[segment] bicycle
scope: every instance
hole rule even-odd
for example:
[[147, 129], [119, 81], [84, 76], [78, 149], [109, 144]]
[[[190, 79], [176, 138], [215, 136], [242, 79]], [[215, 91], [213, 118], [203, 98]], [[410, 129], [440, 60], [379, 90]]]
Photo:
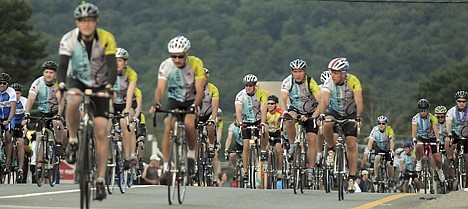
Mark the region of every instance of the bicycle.
[[111, 129], [108, 136], [109, 140], [110, 152], [110, 157], [108, 161], [107, 167], [106, 180], [107, 189], [109, 194], [113, 194], [115, 186], [115, 183], [117, 180], [119, 189], [122, 194], [126, 192], [127, 184], [127, 173], [124, 172], [123, 165], [124, 160], [122, 144], [123, 137], [122, 132], [120, 125], [120, 119], [127, 117], [119, 113], [115, 114], [110, 113], [109, 118], [111, 119], [112, 123]]
[[[6, 146], [2, 147], [0, 147], [4, 150], [3, 154], [4, 152], [5, 159], [3, 159], [4, 164], [1, 170], [2, 174], [1, 173], [2, 176], [0, 181], [3, 183], [12, 184], [16, 184], [17, 182], [18, 161], [17, 139], [14, 135], [15, 134], [12, 134], [11, 139], [11, 143], [12, 143], [10, 155], [9, 160], [10, 158], [10, 162], [11, 163], [7, 164], [6, 159]], [[7, 173], [3, 173], [4, 169], [5, 170], [9, 171]], [[14, 128], [16, 132], [19, 128]], [[1, 136], [4, 137], [4, 132]], [[11, 129], [11, 127], [13, 126], [9, 125]], [[7, 131], [5, 130], [1, 132], [3, 132]], [[21, 129], [19, 129], [19, 131], [21, 131]]]
[[229, 160], [229, 157], [230, 153], [235, 153], [236, 157], [235, 171], [234, 178], [237, 184], [238, 188], [244, 188], [244, 182], [242, 178], [243, 178], [244, 170], [243, 165], [242, 154], [243, 150], [239, 150], [229, 151], [229, 149], [226, 153], [228, 154], [225, 156], [226, 160]]
[[50, 186], [53, 187], [57, 182], [60, 174], [59, 172], [60, 162], [61, 164], [60, 157], [56, 153], [56, 137], [52, 121], [55, 120], [64, 121], [63, 117], [49, 117], [43, 116], [37, 117], [33, 116], [29, 116], [29, 119], [37, 120], [38, 123], [41, 124], [42, 128], [40, 131], [40, 137], [37, 141], [36, 150], [37, 155], [36, 160], [37, 165], [44, 164], [41, 166], [37, 166], [36, 171], [36, 181], [39, 188], [45, 183], [46, 179], [48, 179]]
[[249, 141], [249, 155], [248, 174], [247, 183], [244, 179], [244, 188], [247, 188], [256, 189], [257, 179], [258, 178], [257, 174], [259, 166], [259, 162], [260, 148], [259, 150], [260, 144], [259, 133], [261, 130], [261, 134], [264, 134], [264, 130], [263, 126], [251, 125], [248, 126], [244, 124], [242, 128], [244, 129], [248, 129], [248, 132], [249, 130], [251, 134], [251, 138]]
[[292, 171], [293, 191], [296, 195], [299, 189], [301, 193], [304, 193], [306, 181], [307, 181], [306, 165], [307, 155], [307, 135], [305, 129], [305, 122], [308, 120], [315, 120], [309, 117], [305, 121], [301, 121], [302, 115], [298, 114], [297, 118], [293, 119], [294, 121], [299, 123], [297, 128], [297, 132], [294, 144], [295, 148], [293, 154]]
[[429, 189], [430, 194], [434, 194], [435, 193], [434, 188], [434, 173], [430, 163], [430, 158], [432, 158], [432, 151], [431, 146], [436, 145], [438, 144], [435, 142], [423, 142], [419, 140], [418, 140], [417, 144], [422, 144], [423, 146], [423, 151], [421, 171], [421, 176], [422, 184], [424, 187], [424, 193], [427, 194]]
[[214, 181], [213, 166], [214, 149], [209, 144], [207, 134], [208, 134], [207, 129], [207, 125], [211, 124], [214, 125], [214, 121], [207, 121], [206, 123], [202, 122], [198, 122], [197, 131], [199, 135], [198, 140], [197, 160], [196, 165], [197, 169], [196, 173], [197, 177], [197, 182], [198, 186], [213, 186]]
[[380, 156], [380, 162], [379, 162], [376, 176], [377, 178], [377, 188], [375, 188], [375, 191], [379, 193], [390, 193], [392, 189], [390, 187], [390, 181], [389, 183], [390, 178], [387, 171], [387, 161], [386, 157], [387, 153], [383, 152], [380, 152], [376, 154]]
[[[78, 136], [79, 140], [78, 147], [77, 177], [80, 187], [80, 208], [89, 208], [91, 196], [95, 199], [96, 178], [98, 174], [96, 162], [96, 140], [94, 134], [94, 121], [93, 106], [91, 98], [110, 98], [112, 94], [107, 91], [99, 91], [95, 92], [91, 89], [85, 89], [85, 92], [67, 91], [66, 94], [70, 96], [79, 96], [83, 97], [83, 111], [81, 120], [78, 131]], [[112, 100], [109, 99], [110, 112], [113, 112]], [[94, 194], [90, 194], [92, 190]]]
[[264, 166], [264, 180], [265, 178], [264, 184], [264, 188], [275, 189], [277, 188], [278, 175], [277, 170], [278, 172], [278, 165], [277, 161], [278, 157], [276, 151], [275, 143], [275, 139], [271, 136], [269, 142], [270, 145], [267, 153], [268, 155], [267, 159], [267, 163]]
[[289, 149], [290, 147], [288, 139], [287, 140], [283, 134], [282, 136], [282, 162], [283, 165], [282, 170], [282, 175], [281, 179], [282, 183], [282, 187], [283, 189], [287, 189], [291, 188], [292, 178], [292, 174], [291, 170], [292, 166], [291, 157], [289, 153]]
[[464, 146], [465, 140], [468, 140], [464, 137], [459, 137], [460, 141], [458, 143], [458, 149], [456, 149], [456, 155], [455, 153], [456, 158], [455, 165], [455, 176], [458, 183], [458, 190], [461, 190], [465, 188], [466, 182], [467, 171], [466, 170], [466, 153], [464, 153]]
[[[168, 201], [171, 206], [175, 199], [175, 193], [177, 189], [178, 203], [182, 204], [185, 198], [186, 188], [189, 182], [188, 162], [187, 153], [188, 147], [187, 142], [185, 136], [185, 128], [184, 119], [186, 114], [195, 114], [195, 110], [192, 108], [189, 110], [181, 110], [177, 109], [171, 110], [156, 109], [156, 113], [167, 113], [171, 114], [177, 118], [174, 124], [174, 128], [171, 133], [170, 140], [171, 138], [170, 147], [168, 169], [169, 174], [167, 179], [168, 183]], [[156, 127], [156, 114], [154, 114], [153, 119], [153, 123]]]
[[[347, 192], [347, 185], [345, 184], [349, 174], [348, 164], [347, 151], [347, 147], [345, 141], [345, 137], [343, 129], [344, 125], [348, 123], [353, 123], [357, 124], [356, 120], [352, 119], [340, 119], [342, 120], [334, 119], [330, 119], [335, 123], [334, 125], [336, 128], [338, 134], [338, 138], [336, 146], [336, 151], [333, 168], [333, 172], [336, 178], [338, 185], [338, 201], [344, 200], [344, 193]], [[357, 131], [359, 135], [359, 126]]]

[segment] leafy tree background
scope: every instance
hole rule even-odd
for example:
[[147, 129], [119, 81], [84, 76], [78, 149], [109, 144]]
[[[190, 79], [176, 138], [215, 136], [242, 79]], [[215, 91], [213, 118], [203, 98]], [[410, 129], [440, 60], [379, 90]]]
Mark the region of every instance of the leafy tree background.
[[[348, 57], [351, 64], [350, 73], [357, 75], [364, 88], [365, 112], [365, 124], [361, 136], [367, 135], [378, 115], [387, 115], [399, 138], [409, 138], [411, 117], [417, 112], [416, 102], [423, 97], [429, 99], [432, 107], [442, 104], [450, 106], [454, 105], [453, 94], [460, 89], [467, 90], [468, 63], [466, 59], [468, 30], [468, 4], [347, 3], [343, 2], [284, 0], [260, 0], [256, 1], [238, 0], [229, 1], [217, 0], [196, 0], [192, 1], [174, 0], [146, 0], [132, 1], [94, 0], [88, 2], [96, 4], [100, 9], [100, 26], [114, 34], [119, 46], [127, 49], [130, 54], [129, 64], [139, 73], [139, 86], [144, 93], [145, 110], [152, 102], [159, 64], [168, 57], [167, 42], [174, 36], [183, 35], [189, 38], [192, 44], [191, 54], [200, 57], [211, 71], [211, 81], [219, 88], [221, 96], [221, 106], [225, 112], [233, 112], [235, 94], [242, 88], [241, 78], [248, 73], [255, 73], [260, 80], [280, 81], [290, 73], [288, 65], [292, 59], [301, 58], [308, 62], [308, 73], [319, 80], [319, 76], [332, 58], [342, 56]], [[41, 36], [40, 40], [48, 43], [46, 47], [47, 58], [37, 61], [36, 69], [44, 59], [58, 60], [58, 44], [63, 34], [75, 27], [73, 11], [81, 1], [41, 0], [8, 0], [14, 2], [28, 2], [33, 8], [32, 17], [28, 21]], [[226, 127], [232, 119], [225, 113]]]

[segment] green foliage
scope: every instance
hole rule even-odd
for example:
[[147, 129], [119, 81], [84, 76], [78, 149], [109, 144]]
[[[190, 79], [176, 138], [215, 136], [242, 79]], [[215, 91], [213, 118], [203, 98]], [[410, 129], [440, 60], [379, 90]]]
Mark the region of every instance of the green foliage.
[[[197, 0], [193, 1], [173, 0], [141, 0], [137, 1], [89, 0], [100, 8], [100, 26], [113, 33], [119, 46], [127, 49], [131, 56], [129, 63], [139, 74], [139, 84], [144, 96], [144, 110], [152, 103], [159, 65], [167, 56], [167, 42], [173, 37], [181, 34], [187, 36], [192, 44], [191, 54], [200, 58], [211, 71], [210, 79], [220, 90], [221, 97], [220, 102], [225, 113], [234, 111], [234, 97], [242, 87], [241, 78], [248, 73], [254, 73], [262, 80], [282, 81], [289, 73], [288, 64], [292, 59], [301, 58], [308, 62], [308, 73], [317, 79], [332, 58], [342, 56], [349, 57], [351, 65], [350, 72], [358, 77], [364, 87], [365, 113], [363, 134], [372, 127], [377, 115], [388, 115], [397, 135], [410, 133], [410, 120], [416, 111], [415, 104], [420, 97], [428, 98], [432, 104], [453, 104], [451, 97], [456, 89], [466, 89], [466, 82], [460, 81], [467, 65], [459, 64], [466, 56], [468, 47], [465, 43], [468, 36], [468, 27], [465, 23], [468, 18], [468, 4], [384, 4], [302, 1], [260, 0], [256, 1], [238, 0], [229, 1], [217, 0]], [[81, 1], [44, 0], [38, 1], [29, 0], [34, 9], [33, 18], [29, 21], [48, 43], [47, 47], [48, 59], [57, 60], [58, 43], [62, 35], [75, 27], [72, 12]], [[2, 17], [2, 24], [7, 24]]]
[[33, 27], [27, 23], [32, 14], [32, 7], [26, 1], [20, 0], [4, 0], [0, 5], [0, 31], [0, 71], [8, 73], [12, 79], [11, 83], [16, 82], [23, 83], [32, 81], [37, 73], [30, 73], [33, 72], [38, 72], [35, 69], [35, 64], [37, 60], [45, 56], [44, 50], [47, 42], [40, 40], [40, 36], [37, 32], [33, 32]]

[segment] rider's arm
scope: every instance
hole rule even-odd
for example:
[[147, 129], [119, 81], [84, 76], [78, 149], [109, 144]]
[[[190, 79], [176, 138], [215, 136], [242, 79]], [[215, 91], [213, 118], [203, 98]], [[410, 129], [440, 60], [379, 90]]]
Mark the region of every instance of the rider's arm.
[[138, 118], [140, 116], [142, 108], [142, 102], [143, 104], [142, 97], [137, 97], [136, 100], [137, 106], [135, 110], [135, 115], [133, 116]]
[[284, 113], [285, 112], [287, 111], [288, 92], [282, 91], [281, 90], [280, 97], [280, 107]]
[[212, 99], [212, 113], [210, 117], [211, 120], [216, 121], [218, 113], [219, 103], [219, 99]]
[[265, 123], [266, 122], [268, 109], [267, 108], [267, 100], [266, 102], [262, 102], [260, 106], [261, 116], [261, 123]]
[[155, 91], [154, 102], [157, 104], [161, 104], [161, 101], [163, 97], [166, 88], [167, 80], [165, 79], [160, 79], [162, 78], [158, 79], [157, 87]]
[[68, 67], [71, 56], [65, 55], [60, 55], [59, 68], [57, 72], [57, 83], [65, 83], [66, 81]]
[[[319, 108], [316, 108], [316, 109], [313, 114], [312, 116], [315, 118], [316, 118], [320, 115], [320, 111]], [[314, 96], [319, 103], [321, 102], [320, 97], [321, 99], [321, 95], [320, 90], [318, 93], [314, 94]]]
[[128, 86], [126, 98], [126, 106], [125, 108], [127, 113], [132, 107], [132, 104], [134, 95], [135, 87], [136, 87], [137, 81], [131, 81]]
[[237, 124], [241, 124], [243, 122], [242, 119], [242, 108], [243, 104], [239, 102], [240, 103], [236, 102], [235, 104], [236, 116], [236, 120]]
[[390, 149], [394, 150], [395, 148], [395, 141], [393, 136], [391, 137], [390, 138]]
[[[205, 82], [204, 79], [195, 79], [195, 86], [196, 92], [195, 99], [194, 103], [197, 107], [201, 105], [201, 102], [203, 98], [203, 92]], [[213, 112], [215, 112], [218, 110], [213, 109]]]
[[319, 103], [319, 108], [320, 114], [324, 114], [326, 110], [326, 109], [328, 106], [329, 105], [330, 93], [329, 91], [323, 91], [322, 89], [321, 94], [321, 101]]
[[370, 136], [369, 138], [368, 145], [367, 145], [369, 150], [372, 150], [372, 146], [375, 140], [375, 138]]
[[447, 117], [445, 125], [446, 125], [446, 128], [448, 136], [451, 136], [452, 134], [452, 119], [450, 119]]
[[30, 92], [28, 95], [26, 106], [25, 114], [26, 113], [28, 113], [29, 114], [34, 103], [36, 99], [37, 95], [33, 93]]
[[233, 136], [233, 135], [232, 131], [228, 131], [228, 135], [225, 143], [225, 150], [228, 150], [230, 148], [232, 141], [231, 143]]
[[11, 103], [10, 101], [10, 112], [8, 118], [8, 122], [12, 122], [11, 121], [13, 118], [15, 114], [16, 110], [16, 105], [17, 105], [16, 101], [12, 101]]
[[354, 91], [354, 96], [356, 104], [357, 112], [357, 116], [362, 116], [363, 108], [363, 101], [362, 90], [356, 90], [358, 91]]
[[418, 126], [417, 124], [412, 124], [412, 130], [411, 135], [414, 140], [416, 137], [417, 130]]

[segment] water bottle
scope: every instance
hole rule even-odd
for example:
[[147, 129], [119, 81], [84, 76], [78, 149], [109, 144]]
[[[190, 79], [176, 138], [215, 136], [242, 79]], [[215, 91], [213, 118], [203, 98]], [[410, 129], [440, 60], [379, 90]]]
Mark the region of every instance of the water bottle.
[[279, 190], [283, 189], [282, 186], [282, 181], [280, 178], [277, 182], [277, 189]]

